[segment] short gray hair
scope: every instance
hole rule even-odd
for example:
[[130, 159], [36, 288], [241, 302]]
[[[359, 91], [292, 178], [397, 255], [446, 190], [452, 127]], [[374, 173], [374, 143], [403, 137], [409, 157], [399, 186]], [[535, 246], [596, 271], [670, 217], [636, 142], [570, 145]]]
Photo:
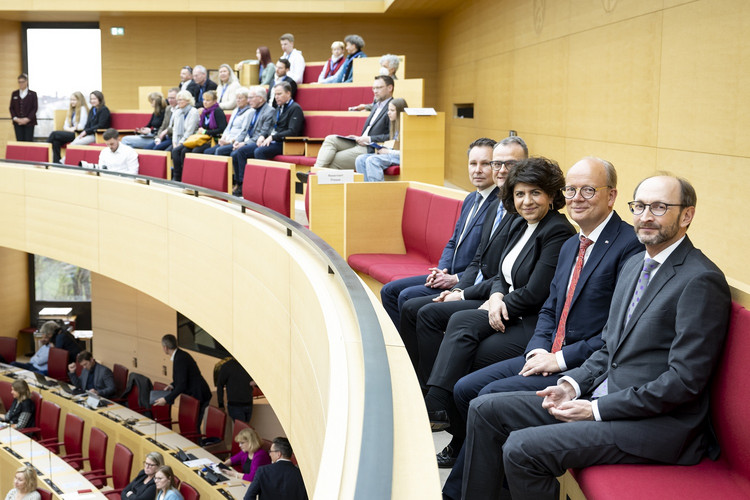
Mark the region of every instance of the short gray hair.
[[250, 91], [248, 88], [244, 87], [239, 87], [236, 92], [236, 96], [240, 96], [241, 95], [247, 97], [251, 96], [250, 95]]
[[202, 65], [196, 65], [193, 69], [193, 74], [195, 74], [197, 72], [202, 72], [203, 74], [207, 74], [207, 72], [206, 68]]
[[350, 34], [352, 35], [347, 35], [345, 38], [345, 42], [356, 46], [358, 50], [362, 50], [365, 46], [365, 42], [361, 36], [354, 34]]
[[495, 148], [502, 146], [508, 146], [515, 145], [522, 148], [525, 157], [528, 158], [529, 153], [528, 152], [528, 148], [525, 142], [521, 137], [517, 136], [510, 136], [503, 139], [496, 144]]
[[263, 102], [267, 101], [268, 95], [267, 90], [262, 86], [252, 86], [249, 90], [249, 96], [253, 96], [254, 95], [260, 97], [265, 101]]
[[386, 54], [381, 57], [379, 61], [381, 66], [385, 65], [385, 66], [394, 70], [394, 72], [399, 68], [400, 64], [400, 58], [396, 55], [390, 54]]

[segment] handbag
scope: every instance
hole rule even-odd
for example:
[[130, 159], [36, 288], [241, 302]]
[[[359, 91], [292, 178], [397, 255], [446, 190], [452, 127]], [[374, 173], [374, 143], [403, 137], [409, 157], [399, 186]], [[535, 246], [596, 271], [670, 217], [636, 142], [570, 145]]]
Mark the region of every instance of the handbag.
[[205, 144], [211, 140], [211, 136], [204, 134], [191, 134], [183, 143], [184, 148], [193, 149], [200, 146]]

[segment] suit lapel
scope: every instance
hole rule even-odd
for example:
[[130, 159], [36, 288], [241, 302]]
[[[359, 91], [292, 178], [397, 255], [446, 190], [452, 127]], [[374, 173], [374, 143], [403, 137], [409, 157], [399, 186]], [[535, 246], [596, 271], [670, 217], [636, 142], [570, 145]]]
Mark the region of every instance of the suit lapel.
[[612, 246], [619, 233], [621, 218], [614, 212], [609, 221], [599, 236], [597, 243], [593, 247], [592, 251], [581, 272], [578, 283], [571, 302], [572, 307], [588, 279], [592, 275], [603, 258]]

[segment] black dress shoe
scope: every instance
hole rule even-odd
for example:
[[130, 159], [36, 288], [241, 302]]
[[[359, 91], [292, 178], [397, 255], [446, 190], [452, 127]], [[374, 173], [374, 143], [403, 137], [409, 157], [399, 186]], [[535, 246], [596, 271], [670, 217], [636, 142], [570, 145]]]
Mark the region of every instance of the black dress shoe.
[[233, 188], [232, 195], [236, 197], [242, 197], [242, 185], [237, 185], [237, 186]]
[[457, 460], [457, 456], [454, 456], [454, 451], [450, 445], [447, 445], [441, 452], [436, 455], [438, 466], [440, 468], [452, 468]]
[[428, 417], [430, 421], [432, 431], [436, 432], [444, 430], [450, 427], [450, 421], [446, 410], [437, 410], [435, 411], [428, 411]]
[[308, 178], [310, 174], [305, 172], [297, 172], [296, 175], [297, 179], [303, 184], [307, 184]]

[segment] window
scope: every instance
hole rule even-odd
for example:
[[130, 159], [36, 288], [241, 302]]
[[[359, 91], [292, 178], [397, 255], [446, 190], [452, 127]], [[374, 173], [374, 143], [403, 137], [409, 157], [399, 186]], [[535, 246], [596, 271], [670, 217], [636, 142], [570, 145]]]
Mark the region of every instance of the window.
[[76, 316], [76, 330], [91, 330], [91, 286], [90, 271], [71, 264], [40, 255], [29, 254], [30, 321], [30, 325], [38, 325], [38, 312], [45, 307], [72, 307], [72, 314]]
[[224, 358], [232, 355], [206, 331], [187, 317], [178, 312], [177, 315], [177, 332], [178, 344], [180, 348], [194, 351], [218, 358]]

